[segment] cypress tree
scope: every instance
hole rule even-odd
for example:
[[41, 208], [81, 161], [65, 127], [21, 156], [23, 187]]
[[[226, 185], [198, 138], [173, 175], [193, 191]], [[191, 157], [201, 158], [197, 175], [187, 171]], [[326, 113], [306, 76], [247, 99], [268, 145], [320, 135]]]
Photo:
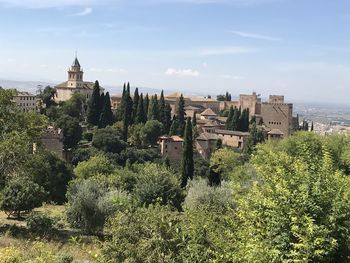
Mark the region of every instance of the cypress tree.
[[146, 119], [147, 122], [148, 112], [150, 102], [148, 93], [147, 93], [144, 100], [144, 107]]
[[183, 188], [187, 186], [188, 180], [193, 178], [194, 169], [193, 150], [192, 128], [192, 124], [191, 119], [189, 116], [187, 119], [184, 136], [183, 150], [182, 163], [182, 172], [181, 185]]
[[309, 131], [313, 132], [314, 130], [314, 123], [312, 122], [311, 126], [311, 130]]
[[185, 126], [186, 125], [185, 118], [185, 103], [183, 95], [181, 94], [178, 104], [177, 114], [178, 130], [177, 134], [182, 137], [184, 136]]
[[232, 130], [233, 123], [231, 122], [233, 122], [233, 118], [234, 112], [233, 106], [231, 106], [229, 112], [226, 123], [226, 129], [228, 130]]
[[155, 96], [152, 96], [148, 109], [148, 113], [147, 118], [149, 120], [159, 120], [159, 113], [158, 102], [157, 95], [153, 95]]
[[124, 98], [123, 121], [123, 132], [124, 140], [127, 141], [128, 130], [128, 126], [131, 125], [132, 111], [133, 106], [133, 102], [130, 95], [130, 87], [128, 82], [127, 88], [125, 93]]
[[233, 114], [232, 123], [230, 128], [234, 131], [238, 131], [239, 127], [240, 116], [240, 112], [235, 106]]
[[124, 112], [126, 100], [126, 85], [124, 82], [123, 89], [121, 100], [118, 106], [116, 114], [116, 120], [119, 121], [123, 121], [124, 117]]
[[178, 122], [176, 117], [174, 114], [171, 126], [169, 131], [169, 135], [172, 136], [177, 134], [178, 128]]
[[195, 111], [193, 114], [192, 122], [192, 126], [195, 127], [197, 126], [197, 122], [196, 113]]
[[141, 123], [145, 123], [146, 122], [146, 118], [145, 114], [144, 105], [143, 94], [141, 93], [139, 100], [138, 106], [135, 119], [135, 123], [137, 124]]
[[139, 95], [138, 88], [136, 88], [134, 92], [133, 102], [132, 117], [132, 123], [134, 123], [136, 118], [138, 106], [140, 97]]
[[163, 126], [164, 124], [165, 133], [168, 134], [172, 123], [171, 120], [171, 114], [172, 110], [171, 107], [169, 103], [168, 103], [165, 105], [164, 116], [165, 114], [164, 119]]
[[166, 104], [165, 102], [164, 93], [162, 89], [158, 105], [159, 111], [159, 121], [164, 124], [166, 121], [166, 114], [165, 109], [166, 111]]
[[113, 114], [111, 109], [110, 96], [108, 91], [104, 97], [104, 104], [101, 115], [99, 125], [100, 128], [105, 128], [105, 127], [113, 124]]
[[100, 89], [99, 82], [96, 80], [94, 85], [93, 92], [88, 104], [88, 108], [87, 119], [88, 123], [92, 124], [93, 125], [98, 125], [101, 112], [100, 103]]
[[262, 142], [265, 140], [264, 135], [262, 129], [258, 129], [256, 123], [253, 123], [250, 128], [249, 131], [250, 133], [247, 140], [247, 143], [245, 144], [244, 153], [250, 154], [253, 152], [254, 148], [257, 144]]
[[243, 132], [247, 132], [249, 129], [249, 109], [244, 109], [242, 112], [242, 113], [239, 120], [239, 125], [238, 130]]

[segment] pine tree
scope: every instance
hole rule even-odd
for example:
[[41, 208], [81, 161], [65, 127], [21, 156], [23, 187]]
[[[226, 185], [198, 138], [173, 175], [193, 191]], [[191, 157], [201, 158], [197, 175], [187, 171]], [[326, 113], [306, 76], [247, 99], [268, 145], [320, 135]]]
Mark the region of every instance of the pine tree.
[[148, 93], [147, 93], [144, 100], [144, 107], [146, 119], [147, 122], [148, 111], [150, 102]]
[[164, 115], [164, 119], [163, 126], [164, 124], [165, 133], [168, 134], [172, 123], [171, 120], [171, 114], [172, 110], [170, 104], [168, 103], [166, 103], [164, 113], [165, 117]]
[[232, 130], [233, 123], [233, 119], [234, 111], [233, 106], [231, 106], [229, 112], [226, 123], [226, 129], [228, 130]]
[[253, 151], [255, 146], [259, 143], [265, 142], [263, 141], [265, 140], [264, 135], [262, 129], [258, 129], [256, 123], [254, 122], [251, 126], [249, 130], [249, 134], [250, 133], [248, 137], [247, 142], [244, 147], [244, 152], [248, 154], [251, 154]]
[[144, 105], [143, 94], [141, 93], [139, 100], [138, 106], [135, 118], [135, 123], [137, 124], [141, 123], [145, 123], [146, 122], [146, 118], [145, 114]]
[[312, 122], [310, 131], [313, 132], [314, 130], [314, 123]]
[[133, 101], [132, 118], [131, 124], [135, 123], [136, 116], [139, 102], [140, 97], [139, 95], [138, 88], [136, 88], [134, 92]]
[[88, 123], [92, 124], [93, 125], [98, 125], [101, 112], [100, 103], [100, 88], [99, 83], [97, 80], [94, 85], [93, 92], [88, 104], [88, 108], [87, 119]]
[[105, 127], [113, 124], [113, 114], [111, 109], [111, 105], [109, 92], [108, 91], [104, 97], [104, 104], [100, 118], [99, 125], [100, 128], [105, 128]]
[[181, 94], [178, 104], [177, 115], [177, 119], [176, 117], [178, 124], [178, 130], [177, 134], [182, 137], [184, 136], [185, 127], [186, 123], [185, 118], [185, 103], [183, 95]]
[[186, 187], [189, 179], [193, 179], [194, 168], [193, 151], [192, 127], [191, 117], [188, 117], [187, 120], [185, 128], [184, 139], [183, 147], [182, 166], [182, 172], [181, 185], [184, 189]]

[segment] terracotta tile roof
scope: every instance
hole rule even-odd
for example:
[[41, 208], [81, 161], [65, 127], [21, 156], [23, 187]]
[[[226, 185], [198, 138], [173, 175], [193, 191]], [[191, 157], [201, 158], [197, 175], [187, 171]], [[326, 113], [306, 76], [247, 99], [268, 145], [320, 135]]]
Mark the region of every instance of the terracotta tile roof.
[[215, 130], [215, 133], [224, 135], [228, 135], [243, 136], [249, 136], [250, 133], [248, 132], [235, 131], [229, 130]]
[[206, 116], [217, 116], [217, 114], [210, 108], [209, 108], [205, 110], [199, 115]]
[[272, 130], [268, 132], [268, 134], [273, 135], [284, 135], [284, 134], [281, 130], [277, 129], [272, 129]]

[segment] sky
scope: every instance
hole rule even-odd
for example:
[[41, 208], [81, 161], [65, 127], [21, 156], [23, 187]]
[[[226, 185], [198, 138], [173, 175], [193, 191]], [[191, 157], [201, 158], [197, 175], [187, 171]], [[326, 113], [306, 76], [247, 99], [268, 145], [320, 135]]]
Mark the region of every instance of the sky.
[[87, 81], [99, 80], [102, 86], [119, 86], [128, 81], [134, 86], [168, 90], [177, 90], [189, 94], [219, 94], [228, 91], [234, 96], [244, 93], [248, 94], [254, 91], [266, 98], [270, 94], [284, 94], [287, 101], [330, 102], [350, 105], [350, 0], [345, 0], [0, 0], [0, 79], [49, 81], [57, 83], [67, 80], [67, 70], [74, 59], [76, 50], [85, 73], [83, 78]]

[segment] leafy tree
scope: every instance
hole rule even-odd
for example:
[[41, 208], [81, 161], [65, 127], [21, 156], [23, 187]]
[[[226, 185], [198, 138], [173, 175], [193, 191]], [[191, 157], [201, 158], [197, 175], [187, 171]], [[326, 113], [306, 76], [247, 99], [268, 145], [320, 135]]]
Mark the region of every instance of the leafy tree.
[[265, 141], [264, 134], [262, 128], [258, 128], [255, 122], [251, 125], [249, 132], [251, 132], [250, 133], [248, 137], [247, 142], [244, 149], [244, 152], [250, 154], [253, 152], [254, 148], [258, 143], [261, 143]]
[[82, 117], [84, 113], [84, 108], [86, 103], [86, 99], [85, 96], [79, 93], [75, 93], [68, 101], [64, 102], [64, 103], [59, 109], [59, 115], [67, 115], [80, 120], [84, 119]]
[[293, 155], [287, 152], [283, 145], [274, 146], [273, 144], [259, 145], [252, 161], [257, 173], [256, 181], [247, 193], [237, 197], [238, 207], [237, 211], [239, 228], [235, 233], [237, 237], [237, 248], [232, 261], [239, 262], [272, 262], [279, 261], [302, 262], [346, 262], [350, 252], [348, 228], [350, 212], [350, 183], [348, 178], [334, 168], [332, 158], [327, 148], [322, 146], [317, 158], [312, 158], [312, 153], [315, 148], [312, 141], [305, 140], [313, 137], [302, 134], [288, 139], [287, 145], [293, 145], [298, 147], [292, 149]]
[[192, 126], [191, 120], [190, 116], [189, 118], [187, 118], [185, 133], [183, 147], [182, 166], [182, 170], [181, 175], [182, 173], [181, 181], [181, 185], [182, 187], [186, 187], [188, 180], [193, 178], [194, 171], [193, 150]]
[[50, 108], [51, 106], [55, 106], [56, 102], [55, 104], [54, 98], [56, 94], [56, 89], [50, 86], [47, 86], [43, 89], [45, 90], [39, 90], [39, 97], [43, 102], [45, 104], [46, 108]]
[[86, 161], [80, 162], [74, 170], [74, 172], [78, 178], [81, 178], [86, 179], [99, 174], [105, 175], [109, 175], [110, 174], [114, 171], [115, 167], [112, 163], [106, 156], [102, 155], [97, 155], [90, 158], [90, 159]]
[[228, 148], [223, 148], [218, 150], [213, 153], [210, 159], [210, 166], [213, 172], [219, 174], [219, 175], [221, 179], [226, 181], [230, 180], [230, 173], [239, 166], [242, 165], [242, 158], [240, 154]]
[[105, 128], [105, 127], [113, 124], [113, 114], [111, 109], [111, 105], [109, 92], [107, 92], [104, 98], [104, 104], [102, 110], [101, 117], [100, 115], [99, 127], [101, 128]]
[[21, 212], [26, 211], [30, 211], [35, 208], [41, 206], [44, 199], [45, 193], [42, 187], [35, 183], [29, 178], [24, 175], [18, 175], [9, 180], [2, 192], [2, 199], [0, 205], [1, 210], [5, 211], [5, 213], [9, 216], [7, 217], [14, 216], [17, 218], [21, 218]]
[[59, 204], [63, 204], [66, 200], [65, 196], [67, 188], [68, 183], [73, 177], [73, 173], [70, 167], [62, 160], [52, 153], [46, 152], [41, 152], [41, 153], [33, 155], [28, 160], [24, 166], [24, 168], [30, 176], [34, 183], [35, 183], [42, 187], [45, 191], [47, 193], [45, 201], [49, 202], [53, 202]]
[[101, 188], [95, 181], [91, 180], [75, 180], [70, 183], [68, 187], [67, 196], [68, 202], [66, 207], [66, 211], [67, 219], [71, 226], [81, 229], [86, 233], [90, 234], [95, 233], [101, 231], [105, 222], [105, 216], [99, 208], [99, 199], [103, 196], [105, 189]]
[[78, 165], [79, 162], [85, 161], [89, 159], [93, 156], [95, 156], [98, 152], [98, 150], [97, 149], [93, 147], [88, 147], [90, 148], [80, 148], [74, 149], [72, 155], [71, 164], [74, 166]]
[[57, 120], [56, 125], [57, 126], [62, 129], [63, 133], [63, 144], [65, 149], [74, 148], [82, 138], [82, 129], [80, 125], [78, 120], [72, 117], [67, 115], [63, 115]]
[[96, 81], [94, 86], [92, 95], [89, 101], [88, 105], [87, 122], [91, 124], [97, 126], [99, 123], [100, 116], [101, 112], [101, 108], [100, 89], [99, 83], [100, 82]]
[[181, 262], [178, 256], [179, 252], [179, 246], [181, 237], [178, 233], [180, 219], [178, 213], [172, 212], [169, 208], [157, 205], [153, 206], [126, 210], [117, 214], [107, 225], [105, 229], [111, 239], [105, 243], [102, 249], [102, 255], [101, 260], [103, 263], [112, 262], [148, 262], [152, 263], [165, 262]]
[[116, 128], [112, 127], [107, 127], [105, 128], [96, 130], [95, 134], [94, 134], [92, 142], [92, 146], [98, 149], [107, 153], [119, 153], [126, 148], [126, 144], [120, 137], [120, 133]]
[[149, 163], [150, 164], [144, 164], [139, 166], [137, 173], [137, 179], [135, 187], [133, 194], [140, 204], [146, 204], [146, 205], [158, 203], [162, 205], [170, 205], [175, 208], [179, 210], [181, 209], [181, 205], [184, 200], [184, 195], [183, 191], [180, 186], [179, 180], [172, 171], [167, 168], [167, 167]]
[[145, 145], [155, 145], [162, 134], [164, 129], [163, 124], [156, 120], [150, 120], [146, 122], [146, 123], [141, 129], [140, 133], [142, 142]]

